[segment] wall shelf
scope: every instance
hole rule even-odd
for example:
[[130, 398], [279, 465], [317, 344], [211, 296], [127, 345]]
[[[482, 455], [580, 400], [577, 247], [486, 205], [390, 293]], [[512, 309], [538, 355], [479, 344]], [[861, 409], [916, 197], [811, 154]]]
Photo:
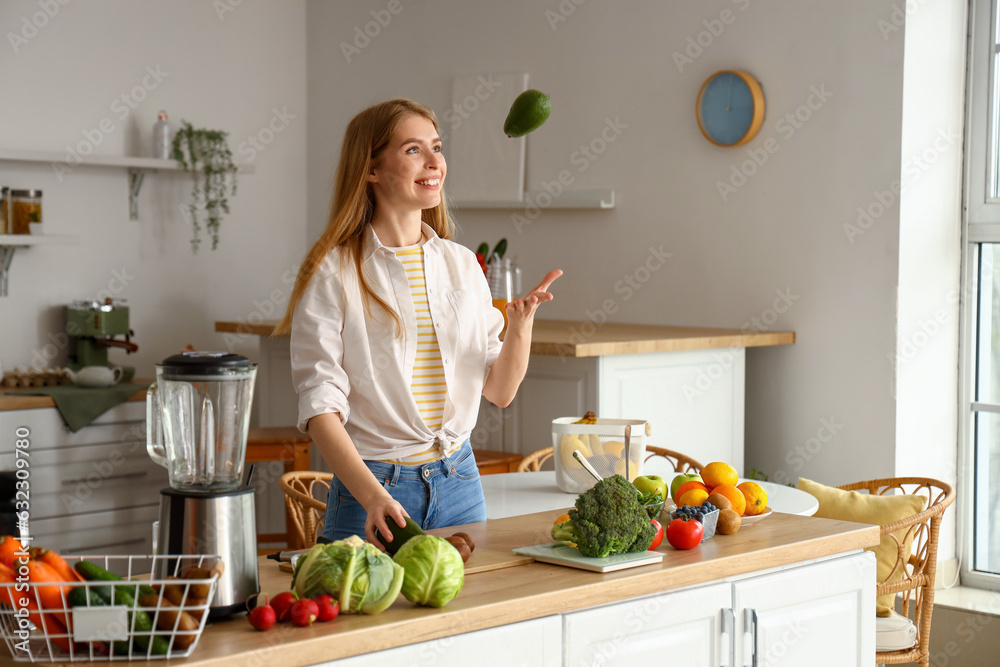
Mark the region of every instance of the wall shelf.
[[615, 209], [615, 191], [611, 189], [594, 189], [575, 191], [563, 191], [557, 198], [544, 191], [538, 191], [526, 192], [523, 201], [470, 201], [458, 200], [449, 202], [450, 206], [457, 209], [522, 209], [532, 206], [542, 209]]
[[28, 234], [20, 235], [0, 234], [0, 297], [6, 297], [8, 293], [8, 273], [16, 249], [20, 248], [43, 245], [72, 244], [79, 242], [79, 237], [70, 235], [32, 235]]
[[[138, 196], [146, 173], [160, 171], [183, 171], [181, 164], [175, 160], [164, 160], [152, 158], [102, 155], [91, 155], [84, 157], [77, 163], [66, 163], [66, 153], [39, 151], [0, 149], [0, 161], [36, 163], [61, 164], [70, 169], [94, 167], [126, 169], [129, 177], [129, 208], [131, 220], [138, 220]], [[240, 174], [252, 174], [255, 170], [254, 165], [241, 165], [238, 170]]]

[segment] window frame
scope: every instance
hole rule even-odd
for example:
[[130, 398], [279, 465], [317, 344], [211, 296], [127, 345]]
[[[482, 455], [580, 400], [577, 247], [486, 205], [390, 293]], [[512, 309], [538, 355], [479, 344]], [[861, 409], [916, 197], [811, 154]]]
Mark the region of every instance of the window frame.
[[[977, 408], [976, 399], [979, 311], [979, 260], [983, 243], [1000, 243], [1000, 197], [988, 198], [990, 183], [1000, 183], [1000, 84], [991, 91], [991, 82], [996, 82], [1000, 49], [997, 45], [1000, 0], [972, 0], [970, 5], [967, 60], [968, 64], [966, 99], [964, 214], [962, 249], [962, 291], [960, 325], [959, 430], [958, 509], [958, 535], [956, 540], [962, 585], [1000, 591], [1000, 575], [975, 570], [976, 501], [976, 450], [977, 416], [982, 411], [994, 412], [1000, 401]], [[1000, 196], [1000, 184], [995, 188]]]

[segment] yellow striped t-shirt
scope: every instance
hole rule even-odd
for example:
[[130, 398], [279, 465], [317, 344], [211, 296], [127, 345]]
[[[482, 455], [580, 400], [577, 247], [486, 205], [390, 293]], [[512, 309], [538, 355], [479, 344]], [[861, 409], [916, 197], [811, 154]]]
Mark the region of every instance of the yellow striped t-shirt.
[[[417, 348], [411, 383], [411, 392], [424, 422], [429, 429], [436, 432], [441, 428], [447, 393], [442, 358], [429, 306], [425, 279], [423, 247], [396, 249], [395, 254], [403, 266], [408, 280], [417, 322]], [[443, 455], [439, 447], [435, 445], [426, 450], [398, 459], [385, 461], [402, 465], [417, 465], [441, 459]], [[451, 454], [458, 450], [462, 442], [451, 444], [447, 455]]]

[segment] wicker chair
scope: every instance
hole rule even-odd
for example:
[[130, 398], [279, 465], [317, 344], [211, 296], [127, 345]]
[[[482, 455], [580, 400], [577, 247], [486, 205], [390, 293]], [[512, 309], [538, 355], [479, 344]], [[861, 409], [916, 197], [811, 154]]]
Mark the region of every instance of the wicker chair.
[[[333, 474], [324, 472], [310, 471], [294, 471], [283, 474], [279, 480], [279, 485], [285, 495], [285, 503], [291, 523], [289, 530], [290, 540], [289, 549], [309, 548], [316, 544], [317, 535], [321, 527], [327, 504], [327, 499]], [[318, 492], [322, 500], [317, 498]]]
[[[859, 482], [837, 487], [847, 491], [866, 491], [870, 494], [886, 495], [896, 493], [920, 494], [928, 498], [927, 509], [903, 520], [881, 526], [881, 536], [891, 535], [897, 546], [897, 561], [892, 573], [902, 569], [903, 579], [890, 583], [877, 583], [876, 594], [902, 593], [902, 615], [912, 619], [917, 631], [916, 644], [908, 649], [876, 652], [876, 664], [896, 664], [917, 662], [922, 667], [929, 666], [929, 644], [933, 606], [939, 530], [943, 512], [955, 500], [955, 492], [949, 484], [931, 478], [911, 477], [900, 477]], [[912, 537], [910, 558], [903, 563], [903, 545]], [[902, 539], [892, 534], [905, 529]]]
[[[699, 472], [704, 466], [686, 455], [663, 448], [647, 445], [646, 450], [647, 454], [645, 462], [655, 456], [659, 456], [664, 458], [673, 465], [675, 471], [679, 473], [688, 471]], [[554, 453], [553, 446], [536, 451], [524, 458], [518, 466], [517, 472], [539, 471], [541, 467]]]

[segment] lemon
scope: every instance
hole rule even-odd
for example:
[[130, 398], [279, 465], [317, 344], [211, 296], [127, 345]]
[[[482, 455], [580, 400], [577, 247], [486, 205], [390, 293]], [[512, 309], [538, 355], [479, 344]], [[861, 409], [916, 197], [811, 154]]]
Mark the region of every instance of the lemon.
[[603, 448], [604, 453], [614, 456], [616, 458], [622, 458], [625, 447], [622, 442], [612, 440], [604, 443]]
[[562, 436], [560, 443], [560, 449], [563, 465], [567, 467], [582, 468], [582, 465], [573, 457], [574, 450], [580, 450], [583, 458], [591, 458], [593, 454], [589, 446], [582, 441], [579, 436], [572, 434], [567, 434]]
[[624, 477], [630, 481], [638, 475], [638, 467], [635, 462], [629, 461], [628, 472], [626, 476], [624, 461], [620, 459], [617, 459], [614, 465], [614, 473]]
[[539, 128], [549, 117], [551, 110], [551, 102], [545, 94], [535, 89], [528, 89], [522, 93], [514, 100], [504, 124], [504, 132], [509, 137], [521, 137]]

